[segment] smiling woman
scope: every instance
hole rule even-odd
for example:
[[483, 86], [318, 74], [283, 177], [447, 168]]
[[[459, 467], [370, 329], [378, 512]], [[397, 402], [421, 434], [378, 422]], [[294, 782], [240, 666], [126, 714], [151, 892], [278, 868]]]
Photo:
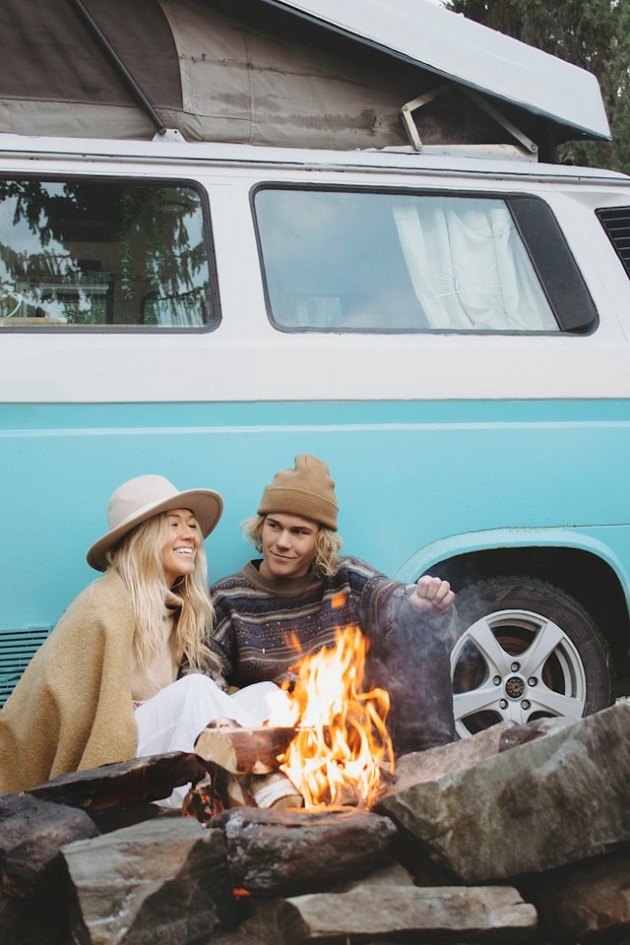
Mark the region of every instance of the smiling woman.
[[[198, 732], [214, 718], [226, 715], [246, 725], [259, 725], [268, 714], [266, 696], [277, 687], [266, 683], [230, 697], [223, 690], [217, 660], [203, 642], [212, 619], [203, 542], [217, 524], [224, 506], [220, 495], [208, 488], [179, 492], [164, 476], [143, 475], [123, 483], [113, 494], [108, 505], [108, 531], [88, 550], [87, 561], [104, 575], [80, 594], [36, 654], [0, 715], [0, 756], [11, 760], [0, 771], [0, 793], [27, 789], [60, 774], [166, 751], [192, 751]], [[181, 804], [185, 787], [163, 801], [170, 806]]]
[[193, 512], [187, 509], [175, 509], [168, 512], [166, 517], [169, 533], [162, 549], [162, 564], [165, 580], [169, 587], [173, 587], [179, 579], [188, 574], [194, 573], [197, 556], [200, 544], [199, 528]]

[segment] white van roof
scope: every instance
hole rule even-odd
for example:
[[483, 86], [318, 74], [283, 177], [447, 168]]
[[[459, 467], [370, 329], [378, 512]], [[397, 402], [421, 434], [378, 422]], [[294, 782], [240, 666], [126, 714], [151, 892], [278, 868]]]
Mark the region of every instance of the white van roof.
[[122, 0], [85, 4], [60, 4], [58, 0], [5, 0], [0, 6], [0, 48], [4, 68], [0, 74], [0, 109], [3, 132], [32, 135], [145, 139], [172, 129], [189, 141], [208, 141], [263, 146], [344, 150], [401, 147], [505, 148], [552, 161], [557, 144], [582, 137], [609, 138], [608, 124], [597, 80], [587, 72], [425, 0], [176, 0], [129, 3]]
[[441, 76], [458, 81], [480, 92], [484, 92], [597, 137], [610, 138], [610, 131], [598, 81], [594, 75], [574, 65], [451, 11], [431, 0], [265, 0], [275, 6], [290, 8], [303, 15], [415, 64], [422, 66]]

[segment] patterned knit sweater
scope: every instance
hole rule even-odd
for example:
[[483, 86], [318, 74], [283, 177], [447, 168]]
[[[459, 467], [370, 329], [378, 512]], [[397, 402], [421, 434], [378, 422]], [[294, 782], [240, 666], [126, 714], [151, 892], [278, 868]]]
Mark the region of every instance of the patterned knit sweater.
[[[240, 687], [264, 680], [279, 682], [292, 676], [291, 668], [300, 657], [335, 642], [335, 629], [357, 624], [377, 649], [385, 641], [397, 617], [401, 604], [410, 594], [410, 586], [392, 580], [359, 558], [342, 557], [339, 571], [332, 577], [314, 578], [312, 574], [296, 580], [265, 579], [259, 572], [260, 561], [249, 562], [242, 570], [217, 582], [211, 589], [215, 618], [212, 634], [206, 642], [220, 658], [226, 683]], [[441, 616], [435, 623], [444, 624]]]

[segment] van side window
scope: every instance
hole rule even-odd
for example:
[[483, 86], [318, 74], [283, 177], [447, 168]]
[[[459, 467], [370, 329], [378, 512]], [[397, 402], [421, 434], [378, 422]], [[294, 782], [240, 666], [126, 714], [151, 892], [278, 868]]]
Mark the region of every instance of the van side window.
[[213, 277], [201, 194], [191, 185], [182, 183], [96, 179], [11, 179], [0, 179], [0, 329], [16, 329], [177, 330], [215, 327], [219, 311], [213, 296]]
[[[596, 311], [562, 235], [548, 207], [536, 197], [510, 197], [277, 188], [265, 187], [255, 192], [254, 203], [270, 320], [283, 331], [374, 332], [554, 332], [590, 329], [596, 322]], [[555, 272], [561, 271], [564, 285], [559, 285]]]

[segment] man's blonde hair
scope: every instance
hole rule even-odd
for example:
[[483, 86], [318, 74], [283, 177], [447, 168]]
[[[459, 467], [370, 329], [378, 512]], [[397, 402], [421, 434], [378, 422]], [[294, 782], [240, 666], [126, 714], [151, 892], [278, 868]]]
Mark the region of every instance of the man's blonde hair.
[[133, 529], [117, 547], [108, 553], [109, 564], [116, 568], [131, 595], [135, 618], [134, 649], [139, 666], [146, 669], [156, 651], [160, 628], [166, 613], [166, 597], [170, 590], [181, 600], [181, 610], [175, 624], [175, 641], [178, 658], [185, 661], [192, 672], [219, 672], [218, 661], [203, 641], [212, 624], [213, 614], [207, 580], [207, 562], [201, 533], [193, 573], [181, 577], [174, 588], [167, 588], [162, 563], [162, 553], [169, 535], [168, 512], [157, 515]]
[[[315, 574], [322, 577], [334, 576], [340, 568], [339, 555], [342, 544], [341, 538], [330, 528], [316, 522], [318, 529], [316, 537], [316, 555], [313, 566]], [[262, 534], [263, 528], [267, 515], [265, 514], [246, 520], [242, 525], [243, 533], [246, 539], [252, 543], [258, 552], [263, 552]]]

